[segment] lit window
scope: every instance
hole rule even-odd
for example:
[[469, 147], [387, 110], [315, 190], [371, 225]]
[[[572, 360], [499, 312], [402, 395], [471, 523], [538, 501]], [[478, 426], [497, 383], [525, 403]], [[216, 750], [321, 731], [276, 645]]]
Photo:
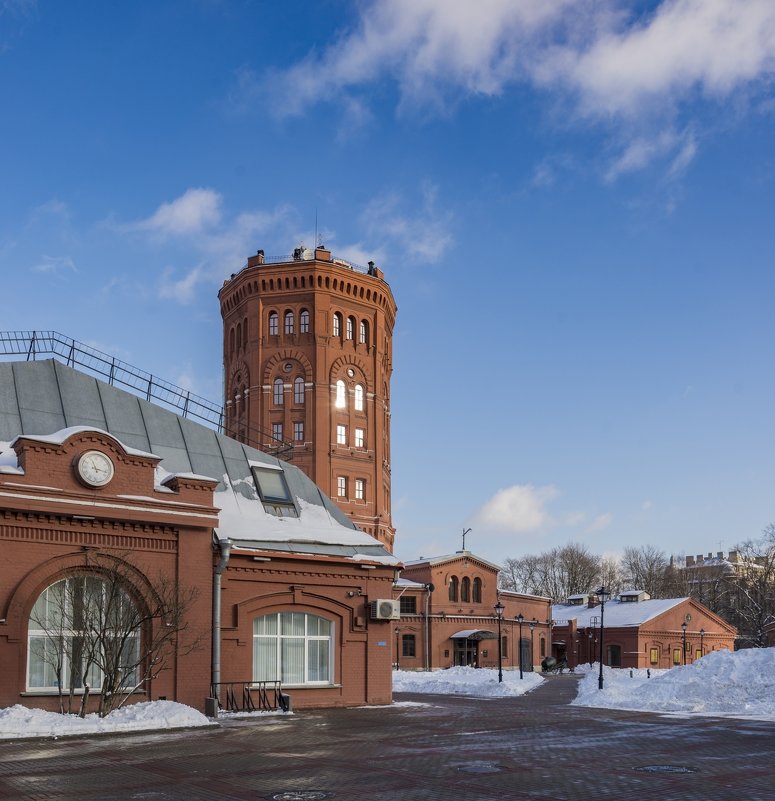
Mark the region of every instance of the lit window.
[[36, 601], [29, 618], [28, 629], [28, 650], [27, 689], [33, 691], [67, 691], [70, 686], [80, 692], [85, 678], [92, 692], [99, 691], [107, 670], [108, 678], [119, 679], [121, 689], [137, 684], [137, 668], [140, 662], [140, 631], [143, 620], [127, 594], [110, 582], [96, 576], [78, 576], [60, 580], [46, 588]]
[[675, 648], [672, 653], [673, 659], [673, 665], [681, 665], [681, 648]]
[[346, 323], [346, 339], [350, 340], [354, 339], [354, 331], [355, 321], [353, 317], [348, 317]]
[[284, 326], [285, 334], [294, 334], [294, 316], [293, 312], [289, 311], [285, 315], [285, 324]]
[[364, 411], [364, 390], [362, 385], [356, 384], [354, 392], [354, 403], [356, 411]]
[[283, 437], [283, 427], [282, 423], [272, 423], [272, 436], [273, 440], [278, 441], [282, 441]]
[[337, 496], [342, 498], [347, 497], [347, 478], [343, 476], [337, 476]]
[[[269, 467], [252, 466], [252, 471], [258, 492], [266, 512], [279, 517], [299, 517], [282, 470]], [[282, 436], [282, 426], [280, 425], [279, 435]]]
[[659, 647], [652, 647], [650, 650], [650, 665], [657, 665], [659, 661]]
[[284, 386], [283, 379], [278, 378], [273, 381], [273, 403], [276, 405], [282, 405], [284, 398]]
[[294, 441], [300, 442], [304, 441], [304, 422], [293, 422]]
[[416, 642], [415, 635], [411, 634], [402, 634], [402, 657], [416, 657]]
[[279, 334], [279, 318], [277, 312], [271, 312], [269, 316], [269, 335], [275, 336]]
[[339, 424], [337, 427], [337, 444], [342, 445], [347, 445], [347, 429], [346, 425]]
[[338, 312], [333, 315], [333, 336], [337, 337], [341, 336], [342, 320], [342, 316]]
[[332, 622], [317, 616], [300, 612], [279, 612], [255, 619], [253, 625], [253, 682], [279, 681], [284, 685], [331, 684], [333, 672], [333, 643], [334, 627]]
[[297, 377], [294, 381], [294, 404], [304, 404], [305, 400], [305, 382], [303, 377]]
[[363, 448], [365, 444], [365, 433], [364, 429], [360, 428], [355, 428], [355, 446], [359, 448]]
[[346, 388], [344, 380], [338, 380], [336, 383], [336, 392], [335, 407], [341, 409], [346, 408]]
[[359, 337], [360, 343], [366, 344], [368, 341], [368, 327], [366, 321], [361, 321], [359, 327]]
[[310, 333], [310, 313], [306, 310], [302, 310], [300, 314], [300, 333]]
[[365, 500], [365, 479], [355, 479], [355, 498], [358, 500]]

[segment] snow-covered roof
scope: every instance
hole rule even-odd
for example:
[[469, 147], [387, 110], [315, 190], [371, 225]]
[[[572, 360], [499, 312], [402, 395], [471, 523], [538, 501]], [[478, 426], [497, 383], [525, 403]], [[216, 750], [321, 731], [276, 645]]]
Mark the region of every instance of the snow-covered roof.
[[[604, 626], [612, 628], [638, 626], [670, 610], [684, 602], [688, 598], [673, 598], [671, 599], [658, 599], [641, 601], [636, 603], [613, 600], [605, 602], [604, 619]], [[596, 624], [599, 625], [601, 610], [600, 604], [592, 608], [568, 604], [557, 604], [552, 606], [552, 618], [556, 621], [576, 620], [577, 627], [593, 626], [592, 618], [596, 618]]]
[[[221, 510], [218, 537], [259, 549], [334, 556], [386, 564], [399, 563], [378, 540], [359, 530], [325, 493], [298, 468], [231, 438], [53, 360], [26, 362], [0, 362], [0, 444], [0, 470], [7, 473], [20, 472], [10, 443], [20, 435], [62, 442], [79, 431], [96, 430], [111, 436], [130, 452], [160, 459], [155, 478], [159, 486], [173, 474], [190, 474], [218, 481], [213, 504]], [[265, 511], [256, 488], [252, 468], [258, 465], [282, 470], [300, 516], [279, 518]]]

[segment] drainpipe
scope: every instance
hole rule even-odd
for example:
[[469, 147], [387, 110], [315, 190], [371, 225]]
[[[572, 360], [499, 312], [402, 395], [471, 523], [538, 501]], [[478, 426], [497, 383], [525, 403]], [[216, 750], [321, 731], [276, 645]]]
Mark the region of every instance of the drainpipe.
[[213, 589], [212, 650], [212, 682], [214, 686], [214, 697], [218, 695], [218, 685], [221, 679], [221, 576], [228, 563], [232, 546], [232, 540], [227, 539], [218, 541], [221, 557], [214, 570]]
[[431, 583], [425, 585], [426, 594], [425, 605], [425, 671], [431, 671], [430, 648], [429, 619], [429, 609], [430, 595], [436, 587]]

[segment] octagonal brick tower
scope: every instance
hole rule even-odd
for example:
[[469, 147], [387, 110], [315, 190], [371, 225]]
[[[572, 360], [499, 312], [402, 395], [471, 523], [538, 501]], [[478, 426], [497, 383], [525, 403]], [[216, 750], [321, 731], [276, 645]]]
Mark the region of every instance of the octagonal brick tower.
[[321, 245], [313, 251], [300, 247], [289, 257], [266, 259], [262, 250], [248, 259], [247, 266], [224, 283], [219, 295], [223, 325], [225, 413], [225, 432], [243, 442], [292, 462], [305, 472], [364, 531], [379, 539], [392, 551], [395, 532], [391, 516], [390, 423], [390, 381], [392, 370], [392, 337], [397, 308], [389, 285], [372, 261], [366, 269], [333, 257], [330, 251]]

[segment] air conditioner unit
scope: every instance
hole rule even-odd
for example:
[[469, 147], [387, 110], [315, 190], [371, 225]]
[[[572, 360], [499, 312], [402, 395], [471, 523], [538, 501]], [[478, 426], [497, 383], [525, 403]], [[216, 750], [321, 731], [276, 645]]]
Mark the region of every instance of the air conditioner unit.
[[383, 599], [370, 602], [370, 618], [376, 620], [396, 620], [400, 619], [400, 609], [399, 602], [395, 600]]

